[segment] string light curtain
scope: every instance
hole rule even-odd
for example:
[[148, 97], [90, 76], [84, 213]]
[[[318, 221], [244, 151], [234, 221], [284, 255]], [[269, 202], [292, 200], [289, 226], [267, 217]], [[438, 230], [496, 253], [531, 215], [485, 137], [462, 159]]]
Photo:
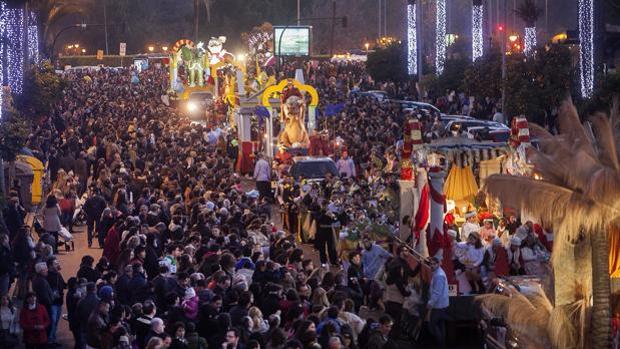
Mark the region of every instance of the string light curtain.
[[35, 63], [35, 64], [39, 62], [39, 45], [38, 38], [37, 19], [35, 13], [30, 13], [29, 19], [28, 34], [28, 53], [30, 62]]
[[408, 75], [415, 75], [418, 69], [417, 54], [417, 28], [416, 7], [415, 0], [409, 0], [407, 7], [407, 49], [408, 54], [407, 58], [408, 66]]
[[579, 0], [578, 3], [579, 21], [578, 25], [580, 45], [579, 44], [580, 62], [580, 73], [581, 93], [583, 97], [591, 97], [593, 92], [594, 82], [594, 49], [593, 45], [594, 37], [594, 0]]
[[477, 59], [483, 55], [483, 28], [484, 10], [484, 6], [478, 1], [474, 1], [472, 8], [472, 61], [476, 61]]
[[436, 71], [438, 75], [443, 73], [445, 61], [447, 44], [446, 43], [446, 0], [436, 0], [436, 55], [435, 59]]
[[6, 69], [7, 73], [7, 81], [13, 93], [19, 94], [22, 92], [23, 76], [23, 62], [24, 58], [22, 45], [23, 45], [22, 31], [24, 18], [22, 9], [5, 9], [2, 11], [5, 17], [4, 36], [7, 42], [6, 59], [7, 65]]

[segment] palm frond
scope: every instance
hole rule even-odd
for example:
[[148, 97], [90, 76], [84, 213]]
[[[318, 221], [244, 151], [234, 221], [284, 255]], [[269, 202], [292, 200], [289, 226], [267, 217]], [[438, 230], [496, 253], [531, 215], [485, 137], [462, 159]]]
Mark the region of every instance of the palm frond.
[[534, 0], [524, 0], [520, 5], [514, 12], [525, 22], [527, 27], [535, 26], [536, 22], [543, 11], [537, 6]]
[[600, 113], [598, 113], [588, 119], [593, 126], [593, 130], [597, 139], [599, 160], [605, 165], [611, 167], [616, 171], [620, 170], [620, 165], [618, 159], [618, 155], [613, 132], [611, 123], [607, 116]]
[[[502, 295], [490, 294], [475, 297], [477, 302], [496, 316], [502, 317], [506, 322], [519, 340], [520, 345], [527, 348], [549, 348], [550, 341], [546, 331], [550, 310], [547, 306], [536, 306], [543, 303], [538, 296], [532, 296], [536, 305], [530, 301], [530, 296], [527, 297], [520, 293], [514, 292], [510, 297]], [[544, 297], [544, 292], [541, 296]]]
[[567, 137], [578, 148], [583, 150], [590, 155], [594, 157], [595, 153], [593, 148], [580, 121], [578, 113], [574, 105], [570, 100], [566, 100], [561, 104], [559, 114], [561, 115], [558, 117], [560, 133]]
[[564, 237], [570, 240], [577, 240], [581, 231], [596, 231], [605, 226], [611, 217], [620, 215], [618, 210], [604, 203], [597, 203], [585, 197], [579, 192], [544, 181], [535, 180], [531, 178], [503, 175], [493, 175], [486, 178], [483, 190], [506, 205], [519, 209], [524, 209], [534, 214], [538, 218], [543, 218], [547, 222], [554, 224], [554, 230], [560, 237]]

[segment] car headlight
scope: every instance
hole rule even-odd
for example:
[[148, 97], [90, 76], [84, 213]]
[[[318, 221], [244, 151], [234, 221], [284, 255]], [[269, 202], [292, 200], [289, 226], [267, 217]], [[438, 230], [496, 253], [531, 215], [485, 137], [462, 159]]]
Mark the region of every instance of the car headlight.
[[192, 113], [198, 110], [198, 106], [196, 102], [192, 101], [189, 101], [187, 104], [187, 110]]

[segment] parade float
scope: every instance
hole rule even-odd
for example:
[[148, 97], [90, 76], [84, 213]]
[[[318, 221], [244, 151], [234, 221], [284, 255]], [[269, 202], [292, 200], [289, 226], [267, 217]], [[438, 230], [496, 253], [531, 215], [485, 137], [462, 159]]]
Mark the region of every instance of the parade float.
[[169, 66], [169, 93], [180, 100], [187, 100], [193, 93], [210, 93], [215, 99], [220, 98], [230, 105], [237, 105], [236, 96], [244, 93], [245, 75], [245, 65], [232, 54], [224, 49], [225, 37], [213, 37], [207, 43], [201, 42], [195, 43], [191, 40], [183, 39], [176, 42], [170, 49]]

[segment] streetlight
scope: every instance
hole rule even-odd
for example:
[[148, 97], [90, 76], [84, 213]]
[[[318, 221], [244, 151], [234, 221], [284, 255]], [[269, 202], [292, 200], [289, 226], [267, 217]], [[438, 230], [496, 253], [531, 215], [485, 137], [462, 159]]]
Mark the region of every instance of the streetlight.
[[83, 48], [81, 51], [83, 55], [84, 54], [86, 53], [86, 49]]
[[511, 34], [508, 38], [510, 42], [514, 42], [513, 43], [518, 39], [518, 35], [516, 34]]
[[80, 45], [76, 43], [74, 46], [76, 47], [74, 48], [79, 48], [80, 46]]
[[369, 47], [370, 45], [367, 41], [365, 44], [366, 53], [368, 54], [369, 50]]
[[148, 50], [149, 52], [153, 52], [155, 48], [153, 47], [155, 46], [150, 45], [152, 46], [148, 46]]
[[168, 46], [162, 46], [162, 50], [165, 52], [169, 51], [168, 50]]
[[75, 46], [73, 45], [69, 45], [68, 44], [67, 49], [71, 49]]

